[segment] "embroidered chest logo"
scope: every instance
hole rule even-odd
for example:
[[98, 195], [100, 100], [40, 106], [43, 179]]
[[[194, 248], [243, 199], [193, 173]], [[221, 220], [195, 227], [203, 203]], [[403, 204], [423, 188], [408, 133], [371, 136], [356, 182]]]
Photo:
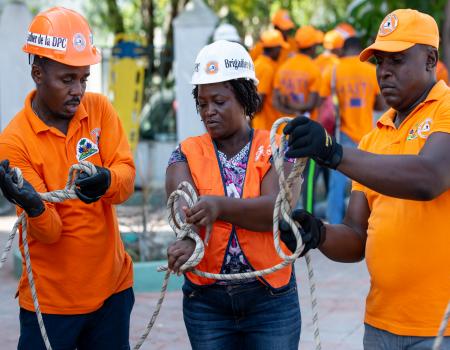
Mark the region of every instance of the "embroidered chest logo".
[[417, 123], [413, 128], [412, 127], [408, 133], [406, 140], [409, 141], [417, 139], [418, 135], [417, 134]]
[[90, 133], [91, 137], [98, 146], [99, 142], [99, 141], [101, 133], [101, 128], [94, 128]]
[[266, 150], [265, 150], [263, 145], [260, 145], [257, 150], [255, 156], [255, 161], [259, 161], [262, 156], [264, 155], [269, 156], [271, 156], [272, 152], [271, 151], [270, 145], [268, 146]]
[[430, 118], [428, 118], [418, 125], [417, 132], [418, 136], [424, 139], [426, 139], [429, 135], [431, 129], [432, 119]]
[[90, 140], [86, 138], [82, 138], [78, 141], [76, 149], [76, 157], [78, 161], [81, 161], [86, 159], [99, 152], [98, 146], [93, 142]]

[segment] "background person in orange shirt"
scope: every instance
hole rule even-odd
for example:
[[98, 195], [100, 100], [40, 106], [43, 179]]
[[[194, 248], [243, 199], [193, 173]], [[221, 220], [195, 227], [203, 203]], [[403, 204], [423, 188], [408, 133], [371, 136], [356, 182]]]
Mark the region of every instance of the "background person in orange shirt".
[[313, 119], [317, 118], [315, 109], [319, 101], [319, 93], [321, 81], [321, 74], [319, 69], [313, 60], [317, 41], [317, 37], [316, 30], [311, 26], [303, 26], [297, 30], [295, 37], [299, 49], [297, 53], [280, 66], [275, 77], [273, 103], [274, 107], [281, 112], [290, 115], [294, 115], [302, 113], [309, 113]]
[[449, 81], [448, 80], [448, 70], [445, 64], [440, 60], [439, 59], [436, 69], [436, 77], [437, 81], [442, 80], [448, 85]]
[[[384, 110], [385, 108], [378, 86], [375, 66], [370, 63], [359, 61], [359, 55], [362, 49], [360, 41], [357, 37], [350, 37], [344, 43], [342, 56], [336, 66], [330, 68], [324, 75], [320, 93], [322, 100], [332, 95], [331, 86], [334, 78], [335, 90], [338, 99], [339, 113], [336, 133], [339, 133], [339, 141], [343, 146], [356, 147], [363, 136], [371, 131], [373, 127], [373, 110]], [[346, 189], [349, 181], [347, 177], [338, 171], [331, 171], [327, 201], [327, 219], [330, 224], [341, 224], [345, 211], [345, 205]]]
[[284, 40], [280, 31], [274, 29], [266, 31], [261, 34], [261, 42], [264, 48], [263, 54], [258, 57], [255, 62], [255, 70], [256, 76], [259, 81], [257, 88], [262, 102], [262, 108], [254, 117], [251, 121], [253, 128], [257, 129], [270, 130], [274, 121], [278, 119], [281, 115], [273, 106], [273, 84], [277, 66], [277, 60], [283, 47], [287, 49], [288, 45]]
[[[284, 132], [290, 135], [290, 150], [287, 157], [311, 157], [324, 165], [342, 172], [354, 180], [348, 211], [342, 225], [324, 225], [321, 221], [302, 211], [294, 211], [293, 216], [312, 237], [324, 254], [334, 261], [353, 262], [366, 258], [371, 284], [366, 303], [364, 350], [400, 350], [431, 349], [449, 300], [450, 292], [450, 231], [450, 187], [450, 88], [442, 81], [436, 82], [436, 66], [438, 59], [439, 32], [436, 22], [431, 16], [409, 9], [392, 11], [382, 22], [375, 43], [361, 52], [360, 59], [364, 61], [373, 55], [377, 62], [377, 78], [385, 101], [391, 108], [378, 120], [377, 127], [362, 139], [358, 149], [344, 147], [328, 136], [321, 125], [304, 117], [297, 118], [285, 127]], [[441, 349], [450, 349], [450, 326], [445, 329]], [[286, 231], [282, 235], [286, 241], [292, 234]]]
[[[90, 66], [101, 61], [100, 53], [92, 43], [93, 38], [88, 23], [80, 14], [64, 8], [56, 7], [38, 14], [31, 23], [28, 37], [23, 50], [29, 54], [32, 77], [37, 87], [27, 97], [23, 108], [13, 119], [0, 136], [0, 155], [5, 160], [0, 163], [0, 186], [5, 197], [17, 205], [19, 214], [24, 210], [27, 214], [27, 233], [36, 290], [49, 340], [54, 349], [93, 349], [98, 350], [129, 349], [129, 327], [130, 315], [134, 302], [132, 264], [120, 238], [114, 205], [125, 201], [133, 191], [135, 170], [129, 145], [119, 119], [112, 106], [104, 96], [85, 92]], [[19, 350], [46, 350], [38, 325], [24, 262], [18, 290], [20, 309], [20, 329]], [[36, 193], [64, 189], [70, 166], [83, 160], [94, 163], [98, 173], [89, 177], [82, 173], [76, 182], [78, 200], [68, 200], [59, 204], [44, 203]], [[10, 167], [19, 167], [23, 174], [25, 186], [19, 190], [17, 180]], [[20, 239], [19, 244], [23, 256], [23, 243]]]
[[[297, 44], [293, 34], [295, 28], [295, 24], [290, 17], [289, 12], [286, 10], [280, 9], [273, 14], [271, 22], [274, 28], [282, 33], [284, 39], [288, 44], [288, 46], [282, 49], [280, 54], [277, 60], [278, 66], [285, 62], [288, 58], [294, 55], [297, 51]], [[250, 55], [254, 62], [263, 52], [263, 46], [261, 40], [255, 44], [255, 45], [250, 51]]]

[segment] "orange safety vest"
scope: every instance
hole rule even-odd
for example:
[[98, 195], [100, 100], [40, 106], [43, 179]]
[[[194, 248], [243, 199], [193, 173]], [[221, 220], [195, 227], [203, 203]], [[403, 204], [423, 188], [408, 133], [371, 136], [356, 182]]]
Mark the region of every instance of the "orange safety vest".
[[[224, 262], [226, 250], [233, 230], [236, 232], [240, 246], [253, 270], [262, 270], [278, 264], [282, 261], [276, 252], [274, 245], [272, 232], [257, 232], [245, 229], [224, 221], [218, 220], [213, 225], [209, 243], [205, 250], [205, 256], [196, 268], [201, 271], [215, 273], [220, 273]], [[181, 150], [186, 157], [193, 180], [200, 196], [205, 195], [225, 196], [225, 185], [221, 170], [220, 161], [214, 144], [208, 133], [199, 136], [189, 138], [181, 143]], [[242, 195], [242, 198], [254, 198], [260, 196], [262, 180], [271, 167], [270, 159], [271, 155], [269, 132], [265, 130], [254, 130], [251, 142], [250, 150]], [[280, 270], [258, 279], [273, 288], [279, 288], [288, 284], [292, 269], [290, 265]], [[201, 277], [189, 272], [185, 274], [192, 283], [199, 285], [214, 284], [215, 280]], [[284, 243], [280, 242], [283, 250], [286, 254], [290, 254]], [[200, 235], [204, 240], [205, 230], [201, 230]]]

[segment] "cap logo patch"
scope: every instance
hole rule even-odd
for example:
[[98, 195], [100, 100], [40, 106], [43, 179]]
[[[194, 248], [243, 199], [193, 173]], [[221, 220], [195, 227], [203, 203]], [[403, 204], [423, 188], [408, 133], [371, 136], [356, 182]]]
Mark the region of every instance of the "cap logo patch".
[[390, 34], [397, 28], [398, 24], [398, 19], [396, 15], [394, 14], [390, 14], [385, 17], [385, 18], [381, 24], [379, 30], [378, 35], [381, 36], [385, 36]]
[[86, 40], [83, 34], [79, 33], [76, 33], [73, 37], [73, 45], [76, 50], [80, 52], [84, 50], [86, 46]]
[[208, 75], [212, 75], [218, 73], [219, 67], [219, 65], [217, 61], [211, 61], [207, 63], [206, 66], [205, 70]]

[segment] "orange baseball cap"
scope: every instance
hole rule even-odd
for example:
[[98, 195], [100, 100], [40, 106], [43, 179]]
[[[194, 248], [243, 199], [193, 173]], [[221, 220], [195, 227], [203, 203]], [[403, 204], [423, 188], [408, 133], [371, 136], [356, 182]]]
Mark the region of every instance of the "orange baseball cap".
[[295, 37], [295, 39], [300, 49], [308, 48], [317, 44], [317, 32], [315, 28], [309, 25], [305, 26], [303, 26], [299, 28], [296, 32]]
[[408, 9], [399, 9], [387, 15], [381, 23], [375, 42], [360, 53], [360, 61], [365, 61], [370, 58], [375, 50], [387, 52], [399, 52], [410, 48], [416, 44], [423, 44], [432, 46], [438, 49], [439, 45], [439, 32], [437, 24], [433, 17], [427, 14], [422, 13], [416, 10]]
[[289, 48], [289, 44], [284, 40], [282, 33], [278, 30], [274, 29], [263, 31], [260, 38], [263, 46], [265, 48], [271, 48], [280, 46], [284, 48]]
[[288, 30], [294, 28], [295, 26], [294, 22], [291, 19], [288, 11], [280, 9], [280, 10], [276, 11], [272, 18], [272, 24], [282, 30]]
[[322, 44], [324, 39], [324, 32], [323, 32], [320, 30], [316, 29], [316, 44]]
[[328, 50], [338, 49], [342, 48], [345, 40], [341, 33], [334, 29], [330, 31], [329, 31], [324, 35], [323, 44], [324, 48]]
[[335, 29], [337, 31], [343, 36], [344, 40], [350, 37], [353, 37], [357, 35], [356, 31], [353, 26], [347, 23], [343, 22], [343, 23], [338, 24]]

